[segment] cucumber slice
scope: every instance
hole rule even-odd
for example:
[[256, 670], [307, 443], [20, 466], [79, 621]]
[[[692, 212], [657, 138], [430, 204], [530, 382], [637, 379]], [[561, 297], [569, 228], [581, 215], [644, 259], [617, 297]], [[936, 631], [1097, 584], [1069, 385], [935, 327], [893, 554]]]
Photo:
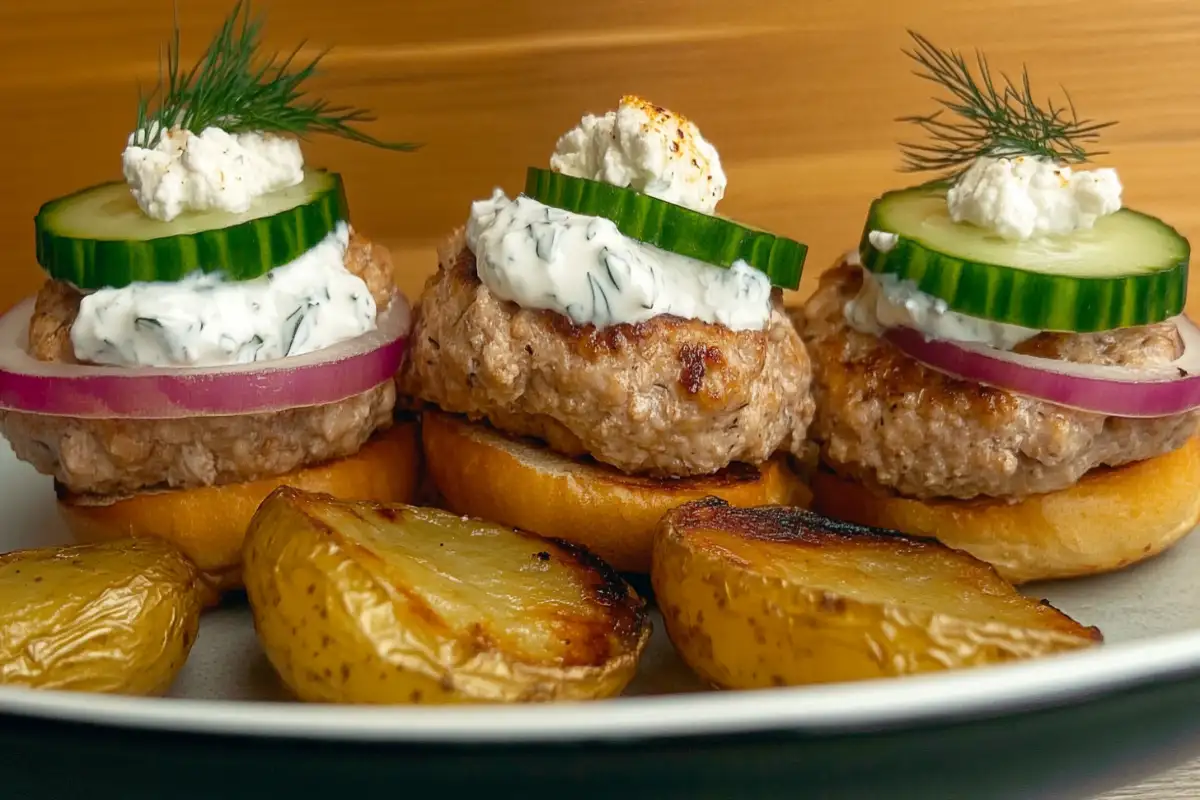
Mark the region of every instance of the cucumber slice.
[[254, 278], [293, 260], [323, 240], [349, 213], [340, 175], [323, 171], [308, 171], [301, 184], [257, 198], [249, 211], [239, 214], [217, 211], [185, 214], [167, 223], [149, 218], [140, 209], [123, 181], [98, 185], [44, 204], [35, 218], [38, 262], [51, 277], [88, 289], [124, 286], [137, 281], [176, 281], [196, 271], [222, 272], [235, 281]]
[[542, 203], [576, 213], [610, 219], [623, 234], [655, 247], [722, 267], [728, 267], [739, 260], [767, 274], [773, 285], [792, 290], [798, 287], [807, 251], [806, 244], [742, 225], [720, 217], [704, 214], [625, 188], [536, 168], [528, 168], [525, 194]]
[[[954, 222], [948, 214], [944, 187], [923, 186], [885, 193], [872, 204], [859, 248], [866, 269], [912, 281], [923, 292], [944, 300], [950, 309], [963, 314], [1040, 330], [1091, 332], [1156, 323], [1180, 313], [1185, 305], [1190, 245], [1174, 228], [1151, 216], [1127, 209], [1100, 218], [1092, 229], [1076, 231], [1070, 235], [1023, 241], [1009, 241], [974, 225]], [[881, 249], [869, 240], [872, 230], [896, 234], [899, 239]]]

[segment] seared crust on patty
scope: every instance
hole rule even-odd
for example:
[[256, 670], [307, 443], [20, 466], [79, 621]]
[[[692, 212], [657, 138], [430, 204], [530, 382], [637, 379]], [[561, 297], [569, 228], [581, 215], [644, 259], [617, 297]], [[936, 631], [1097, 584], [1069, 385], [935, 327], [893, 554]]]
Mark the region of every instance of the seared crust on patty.
[[34, 311], [29, 322], [29, 351], [34, 358], [43, 361], [78, 363], [75, 357], [71, 337], [71, 328], [78, 315], [83, 294], [69, 284], [55, 280], [48, 280], [41, 287], [36, 297]]
[[0, 412], [0, 432], [8, 438], [17, 456], [77, 494], [127, 494], [154, 488], [186, 488], [239, 482], [281, 475], [295, 469], [355, 454], [375, 431], [390, 427], [395, 399], [395, 382], [388, 381], [361, 394], [326, 405], [239, 416], [218, 416], [160, 420], [140, 419], [76, 419], [15, 412]]
[[[1097, 466], [1118, 466], [1174, 451], [1197, 433], [1200, 411], [1157, 419], [1118, 418], [1066, 408], [946, 376], [915, 361], [881, 339], [849, 328], [843, 313], [844, 305], [857, 294], [862, 282], [862, 268], [843, 264], [822, 276], [819, 288], [795, 317], [814, 364], [813, 390], [817, 408], [811, 435], [820, 444], [823, 460], [838, 472], [861, 481], [873, 482], [915, 498], [992, 496], [1013, 498], [1063, 489]], [[1022, 352], [1081, 363], [1133, 366], [1171, 362], [1182, 346], [1170, 325], [1158, 325], [1092, 334], [1041, 334], [1016, 348]]]
[[[69, 332], [79, 312], [82, 295], [79, 290], [67, 283], [51, 280], [42, 285], [37, 296], [29, 328], [29, 352], [35, 359], [77, 364]], [[361, 278], [366, 284], [380, 311], [387, 307], [395, 290], [392, 259], [387, 248], [375, 244], [351, 229], [349, 243], [344, 259], [345, 269]]]
[[459, 232], [442, 251], [438, 273], [428, 281], [416, 311], [410, 353], [400, 378], [401, 390], [441, 409], [488, 421], [502, 431], [540, 439], [569, 457], [586, 454], [627, 472], [663, 476], [708, 475], [736, 461], [760, 463], [781, 449], [801, 454], [812, 413], [809, 360], [795, 329], [778, 304], [767, 330], [735, 332], [725, 327], [664, 315], [643, 323], [607, 327], [577, 326], [554, 312], [524, 309], [495, 297], [477, 278], [474, 259]]
[[377, 305], [379, 311], [386, 309], [396, 290], [394, 270], [390, 252], [387, 248], [371, 241], [351, 228], [348, 247], [344, 257], [344, 265], [347, 270], [364, 281]]

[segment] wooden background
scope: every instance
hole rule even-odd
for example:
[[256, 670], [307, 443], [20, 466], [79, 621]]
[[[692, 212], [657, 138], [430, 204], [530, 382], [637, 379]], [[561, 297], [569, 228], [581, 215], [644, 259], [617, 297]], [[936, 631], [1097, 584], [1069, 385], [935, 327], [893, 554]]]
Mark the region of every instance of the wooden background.
[[[318, 88], [337, 101], [373, 107], [381, 118], [373, 134], [428, 143], [418, 154], [393, 154], [337, 141], [314, 141], [305, 149], [309, 162], [338, 169], [347, 177], [356, 226], [392, 247], [400, 263], [402, 288], [414, 293], [433, 266], [433, 246], [465, 218], [469, 202], [498, 185], [514, 193], [529, 164], [545, 165], [556, 139], [585, 112], [611, 109], [623, 93], [637, 93], [694, 118], [721, 152], [731, 182], [722, 213], [808, 241], [813, 248], [803, 292], [820, 268], [856, 241], [871, 197], [901, 181], [895, 142], [907, 132], [893, 118], [930, 109], [929, 86], [911, 77], [901, 50], [910, 26], [946, 46], [985, 49], [996, 66], [1016, 71], [1026, 62], [1041, 94], [1068, 86], [1082, 114], [1121, 121], [1105, 139], [1126, 186], [1126, 203], [1165, 217], [1190, 236], [1200, 235], [1200, 1], [1179, 0], [762, 0], [571, 2], [567, 0], [258, 0], [269, 16], [268, 40], [285, 50], [307, 36], [314, 46], [335, 45]], [[0, 310], [36, 289], [41, 279], [33, 257], [32, 217], [43, 200], [120, 175], [120, 154], [135, 117], [136, 86], [154, 84], [157, 48], [170, 31], [172, 4], [166, 0], [0, 0], [0, 143], [5, 167], [0, 176], [0, 239], [5, 247]], [[229, 7], [229, 0], [178, 0], [187, 57], [196, 55]], [[1125, 797], [1200, 797], [1200, 779], [1180, 773]]]
[[[402, 266], [401, 286], [415, 292], [431, 267], [434, 243], [465, 218], [469, 202], [496, 186], [519, 191], [527, 164], [545, 165], [557, 137], [585, 112], [611, 109], [623, 93], [637, 93], [690, 116], [719, 148], [731, 181], [722, 213], [802, 239], [812, 246], [805, 287], [826, 263], [857, 241], [865, 207], [874, 195], [912, 177], [897, 174], [896, 140], [908, 133], [893, 118], [930, 109], [930, 86], [913, 78], [901, 53], [909, 26], [948, 46], [985, 49], [995, 65], [1017, 71], [1025, 61], [1042, 92], [1068, 86], [1082, 114], [1120, 120], [1105, 141], [1126, 185], [1126, 203], [1166, 217], [1188, 234], [1200, 234], [1200, 105], [1195, 102], [1200, 71], [1200, 3], [1183, 0], [908, 0], [761, 0], [569, 2], [565, 0], [260, 0], [255, 6], [268, 14], [269, 44], [284, 49], [307, 37], [314, 47], [336, 45], [317, 88], [338, 101], [370, 106], [381, 116], [372, 133], [427, 143], [417, 154], [394, 154], [339, 141], [315, 140], [305, 149], [309, 162], [344, 172], [357, 226], [392, 246]], [[134, 119], [137, 85], [155, 83], [157, 49], [171, 29], [172, 5], [168, 0], [0, 0], [0, 136], [6, 168], [0, 179], [0, 239], [6, 247], [0, 309], [35, 289], [41, 279], [33, 257], [32, 217], [43, 200], [120, 175], [120, 153]], [[230, 6], [231, 0], [179, 0], [186, 58], [196, 54]]]

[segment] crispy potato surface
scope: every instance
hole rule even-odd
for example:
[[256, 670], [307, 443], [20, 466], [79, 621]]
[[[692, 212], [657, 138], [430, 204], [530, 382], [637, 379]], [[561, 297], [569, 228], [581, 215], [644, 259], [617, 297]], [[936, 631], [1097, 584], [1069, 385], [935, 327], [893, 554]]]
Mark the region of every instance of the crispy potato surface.
[[781, 507], [735, 508], [712, 498], [683, 505], [664, 516], [655, 540], [652, 581], [669, 636], [683, 659], [703, 678], [721, 688], [753, 688], [868, 679], [999, 663], [1092, 646], [1101, 641], [1100, 631], [1079, 624], [1051, 606], [1022, 596], [987, 564], [936, 542], [834, 521], [802, 509]]
[[405, 703], [516, 702], [595, 699], [619, 694], [632, 678], [651, 631], [643, 600], [608, 566], [572, 546], [438, 510], [402, 505], [339, 501], [328, 496], [281, 487], [266, 500], [248, 528], [244, 556], [244, 578], [260, 642], [280, 677], [299, 699], [317, 702], [398, 704]]
[[0, 556], [0, 683], [36, 688], [153, 696], [166, 692], [186, 660], [197, 635], [201, 610], [210, 589], [202, 582], [198, 570], [174, 546], [155, 539], [129, 539], [104, 543], [17, 551]]

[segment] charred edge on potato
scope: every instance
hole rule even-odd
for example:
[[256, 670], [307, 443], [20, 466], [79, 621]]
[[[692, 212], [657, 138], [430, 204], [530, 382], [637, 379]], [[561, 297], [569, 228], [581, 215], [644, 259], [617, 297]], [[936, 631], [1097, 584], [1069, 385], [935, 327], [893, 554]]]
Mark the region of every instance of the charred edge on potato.
[[[575, 657], [572, 666], [601, 666], [614, 656], [613, 644], [607, 632], [616, 632], [622, 640], [634, 637], [648, 624], [647, 602], [608, 564], [583, 547], [559, 539], [539, 537], [518, 529], [508, 529], [531, 542], [531, 558], [546, 562], [558, 556], [565, 562], [573, 562], [588, 570], [589, 581], [586, 588], [592, 601], [607, 610], [611, 626], [606, 626], [601, 636], [589, 634], [573, 641]], [[263, 503], [281, 498], [303, 513], [315, 530], [347, 544], [335, 529], [323, 520], [307, 511], [306, 505], [328, 502], [337, 503], [351, 512], [367, 526], [374, 522], [358, 510], [365, 506], [390, 523], [399, 523], [405, 508], [392, 505], [366, 502], [345, 503], [327, 494], [304, 492], [285, 485], [274, 490]], [[412, 611], [431, 627], [439, 627], [448, 632], [453, 630], [420, 596], [401, 587], [392, 587], [404, 593]], [[359, 548], [363, 554], [370, 555], [369, 551]]]
[[[540, 540], [550, 543], [578, 564], [589, 570], [589, 575], [595, 575], [598, 579], [587, 587], [596, 602], [608, 609], [616, 623], [615, 628], [622, 638], [634, 635], [647, 624], [648, 611], [646, 601], [615, 569], [584, 547], [564, 540], [553, 538], [544, 538]], [[546, 551], [539, 551], [534, 557], [544, 561], [553, 557]], [[515, 531], [533, 539], [539, 539], [521, 531]]]
[[712, 496], [686, 503], [667, 513], [672, 524], [682, 528], [710, 528], [736, 531], [746, 537], [766, 541], [801, 544], [808, 546], [821, 546], [823, 537], [834, 535], [849, 543], [866, 543], [870, 540], [908, 543], [920, 547], [936, 547], [953, 550], [935, 540], [914, 536], [898, 531], [861, 525], [827, 517], [803, 508], [787, 506], [736, 507], [717, 497]]
[[[830, 518], [803, 508], [784, 506], [770, 506], [751, 508], [735, 507], [716, 497], [709, 497], [684, 504], [667, 513], [661, 525], [668, 528], [695, 529], [709, 528], [734, 532], [747, 538], [814, 548], [825, 546], [830, 535], [839, 538], [843, 544], [868, 546], [883, 542], [906, 545], [918, 549], [941, 549], [959, 553], [999, 576], [994, 567], [961, 550], [949, 547], [936, 539], [913, 536], [898, 531], [862, 525]], [[1097, 626], [1086, 626], [1084, 630], [1093, 641], [1103, 642], [1103, 635]], [[1037, 601], [1045, 607], [1061, 613], [1048, 599], [1042, 598]]]

